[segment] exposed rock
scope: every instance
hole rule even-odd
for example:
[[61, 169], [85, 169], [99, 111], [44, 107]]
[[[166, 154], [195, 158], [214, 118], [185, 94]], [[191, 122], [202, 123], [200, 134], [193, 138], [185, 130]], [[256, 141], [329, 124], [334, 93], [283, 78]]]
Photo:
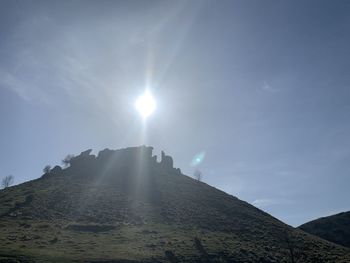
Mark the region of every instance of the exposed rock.
[[96, 155], [90, 155], [90, 154], [92, 150], [91, 149], [81, 152], [81, 154], [77, 156], [72, 158], [70, 161], [71, 168], [72, 167], [82, 166], [87, 164], [91, 164], [96, 157], [94, 156]]
[[111, 150], [107, 148], [103, 150], [98, 153], [97, 159], [104, 159], [108, 158], [113, 155], [114, 152], [116, 152], [115, 150]]
[[[181, 170], [179, 168], [175, 169], [173, 166], [173, 161], [172, 157], [165, 154], [163, 150], [161, 153], [161, 158], [160, 162], [157, 162], [157, 156], [153, 154], [153, 147], [143, 146], [132, 147], [116, 150], [111, 150], [107, 148], [99, 152], [96, 156], [91, 154], [92, 149], [89, 149], [80, 153], [80, 155], [73, 157], [70, 161], [70, 167], [66, 168], [74, 171], [74, 175], [80, 176], [81, 175], [85, 177], [88, 176], [92, 177], [98, 175], [100, 171], [104, 168], [104, 173], [112, 174], [108, 171], [120, 172], [127, 176], [127, 174], [135, 172], [136, 166], [141, 171], [148, 171], [152, 173], [153, 169], [161, 168], [162, 171], [166, 171], [172, 174], [181, 174]], [[62, 173], [62, 170], [61, 166], [55, 166], [49, 174], [42, 175], [44, 177]]]
[[173, 169], [173, 160], [171, 156], [169, 156], [165, 155], [164, 151], [161, 151], [161, 160], [160, 162], [161, 166], [167, 170], [169, 169]]
[[180, 174], [178, 175], [182, 174], [182, 173], [180, 168], [176, 168], [175, 170], [176, 174]]
[[47, 172], [41, 176], [43, 177], [41, 178], [45, 178], [50, 176], [59, 174], [62, 170], [62, 168], [61, 167], [56, 165], [55, 167], [48, 172]]
[[88, 149], [88, 150], [81, 152], [80, 156], [82, 157], [86, 157], [89, 156], [92, 151], [92, 149]]
[[59, 174], [62, 170], [62, 168], [60, 166], [56, 165], [52, 170], [51, 168], [50, 174], [54, 174], [52, 175], [56, 174]]
[[142, 145], [144, 146], [134, 147], [130, 147], [118, 150], [111, 150], [107, 148], [99, 152], [97, 158], [99, 161], [104, 160], [106, 160], [112, 157], [116, 159], [119, 158], [124, 160], [130, 158], [141, 157], [145, 160], [149, 160], [153, 158], [152, 156], [153, 148], [154, 147], [149, 147]]
[[157, 162], [157, 156], [155, 155], [156, 156], [152, 156], [152, 164], [156, 164]]

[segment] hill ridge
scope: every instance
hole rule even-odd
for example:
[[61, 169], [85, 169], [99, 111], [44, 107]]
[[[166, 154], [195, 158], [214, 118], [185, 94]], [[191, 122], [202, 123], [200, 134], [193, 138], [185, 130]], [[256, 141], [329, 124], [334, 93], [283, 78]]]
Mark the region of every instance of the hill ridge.
[[291, 227], [253, 206], [216, 188], [182, 174], [180, 169], [173, 167], [173, 159], [162, 151], [160, 163], [152, 153], [153, 147], [140, 146], [116, 150], [105, 149], [99, 152], [97, 156], [91, 154], [91, 150], [84, 151], [79, 155], [70, 159], [69, 166], [63, 169], [55, 167], [40, 178], [0, 191], [0, 258], [12, 258], [23, 263], [23, 259], [38, 262], [126, 262], [125, 260], [137, 262], [349, 262], [350, 250], [312, 236], [302, 231]]
[[350, 248], [350, 211], [342, 212], [332, 215], [319, 218], [308, 222], [303, 224], [297, 227], [304, 231], [334, 243]]

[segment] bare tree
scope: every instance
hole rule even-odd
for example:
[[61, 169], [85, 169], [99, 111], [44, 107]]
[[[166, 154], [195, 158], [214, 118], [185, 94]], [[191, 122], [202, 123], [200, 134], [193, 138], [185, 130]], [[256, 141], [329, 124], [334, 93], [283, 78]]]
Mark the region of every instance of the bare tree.
[[73, 157], [74, 159], [74, 155], [70, 154], [68, 154], [62, 161], [62, 163], [64, 167], [68, 167], [70, 164]]
[[198, 181], [202, 181], [202, 176], [203, 178], [202, 172], [198, 170], [195, 170], [194, 174], [194, 178]]
[[5, 177], [4, 177], [1, 182], [2, 187], [5, 188], [6, 188], [12, 185], [14, 181], [14, 179], [13, 175], [9, 175]]
[[43, 169], [43, 171], [45, 174], [50, 173], [51, 169], [51, 166], [50, 165], [46, 165]]

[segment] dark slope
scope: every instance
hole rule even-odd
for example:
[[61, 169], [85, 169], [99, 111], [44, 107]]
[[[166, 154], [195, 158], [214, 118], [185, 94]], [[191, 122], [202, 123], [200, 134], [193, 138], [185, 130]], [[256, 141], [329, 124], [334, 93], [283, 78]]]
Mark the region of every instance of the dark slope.
[[322, 240], [290, 227], [247, 203], [214, 188], [183, 175], [178, 168], [174, 170], [171, 157], [163, 155], [160, 164], [152, 154], [152, 147], [136, 147], [116, 151], [104, 150], [97, 157], [90, 155], [88, 151], [73, 159], [70, 167], [62, 170], [57, 167], [39, 179], [0, 191], [0, 258], [15, 258], [20, 261], [24, 259], [36, 262], [57, 262], [61, 261], [94, 262], [149, 262], [350, 262], [350, 250]]
[[345, 246], [350, 248], [350, 211], [345, 212], [326, 217], [320, 218], [316, 220], [311, 221], [300, 226], [299, 228], [311, 234], [315, 235], [332, 242]]

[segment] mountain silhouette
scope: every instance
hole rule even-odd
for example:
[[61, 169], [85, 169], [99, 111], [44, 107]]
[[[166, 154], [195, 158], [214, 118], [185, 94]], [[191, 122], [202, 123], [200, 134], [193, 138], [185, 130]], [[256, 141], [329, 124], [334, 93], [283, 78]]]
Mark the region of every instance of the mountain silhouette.
[[350, 248], [350, 211], [344, 212], [333, 215], [326, 217], [321, 218], [311, 221], [299, 226], [300, 229], [309, 233], [320, 237], [327, 240]]
[[350, 250], [291, 227], [251, 205], [204, 183], [182, 174], [180, 170], [173, 167], [173, 159], [162, 152], [160, 162], [152, 153], [153, 147], [140, 146], [117, 150], [104, 149], [95, 156], [88, 150], [69, 160], [69, 167], [63, 168], [56, 166], [38, 179], [5, 189], [0, 191], [0, 262], [266, 262], [350, 262]]

